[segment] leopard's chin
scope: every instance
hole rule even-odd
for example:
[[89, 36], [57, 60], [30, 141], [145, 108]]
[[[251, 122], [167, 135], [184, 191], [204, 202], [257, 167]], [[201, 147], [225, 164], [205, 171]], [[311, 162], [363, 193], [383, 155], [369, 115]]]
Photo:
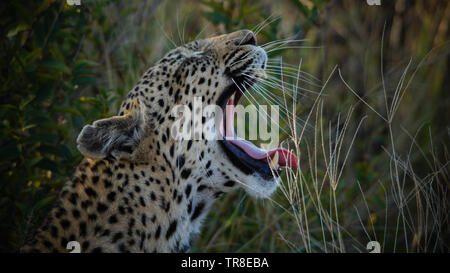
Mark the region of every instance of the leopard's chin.
[[246, 192], [252, 196], [258, 198], [267, 198], [271, 196], [279, 186], [281, 178], [277, 177], [276, 178], [272, 177], [271, 179], [265, 179], [255, 173], [247, 177], [245, 183], [243, 180], [243, 187]]

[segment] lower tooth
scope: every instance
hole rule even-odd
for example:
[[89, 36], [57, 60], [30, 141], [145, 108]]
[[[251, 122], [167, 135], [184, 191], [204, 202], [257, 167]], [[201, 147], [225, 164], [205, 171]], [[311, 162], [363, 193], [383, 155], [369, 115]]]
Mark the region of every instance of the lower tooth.
[[275, 153], [274, 157], [270, 160], [269, 165], [271, 169], [276, 170], [278, 169], [279, 156], [278, 153]]
[[267, 75], [265, 71], [265, 70], [262, 69], [258, 71], [256, 75], [257, 76], [261, 78], [267, 79]]

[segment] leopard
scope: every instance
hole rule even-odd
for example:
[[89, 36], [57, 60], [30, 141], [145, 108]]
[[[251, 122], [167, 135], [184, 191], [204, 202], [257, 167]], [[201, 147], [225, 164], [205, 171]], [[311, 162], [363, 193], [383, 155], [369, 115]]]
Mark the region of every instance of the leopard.
[[[183, 105], [194, 112], [193, 97], [201, 99], [202, 103], [214, 105], [221, 109], [230, 104], [236, 104], [244, 89], [239, 87], [246, 83], [250, 85], [260, 78], [267, 65], [267, 55], [263, 48], [257, 45], [256, 34], [249, 30], [240, 30], [231, 33], [192, 41], [173, 49], [146, 71], [136, 84], [127, 94], [119, 108], [116, 116], [101, 119], [83, 127], [77, 138], [77, 147], [83, 157], [72, 176], [66, 182], [58, 194], [56, 202], [37, 229], [21, 248], [20, 252], [69, 252], [68, 244], [75, 241], [79, 246], [79, 252], [86, 253], [117, 252], [143, 252], [147, 253], [188, 252], [195, 238], [199, 236], [202, 224], [215, 201], [227, 193], [241, 188], [256, 198], [268, 198], [278, 188], [280, 177], [280, 168], [283, 164], [275, 162], [280, 149], [265, 153], [267, 158], [255, 158], [243, 146], [255, 145], [249, 142], [239, 145], [224, 138], [216, 140], [198, 138], [174, 137], [178, 120], [173, 113], [175, 106]], [[185, 122], [181, 127], [195, 128], [218, 118], [211, 115], [194, 122]], [[210, 130], [223, 133], [223, 124], [212, 123]]]

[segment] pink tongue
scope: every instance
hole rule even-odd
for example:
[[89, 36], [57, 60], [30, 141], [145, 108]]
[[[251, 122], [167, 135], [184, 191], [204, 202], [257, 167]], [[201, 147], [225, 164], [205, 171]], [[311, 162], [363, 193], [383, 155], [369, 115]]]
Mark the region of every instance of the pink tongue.
[[283, 167], [298, 168], [298, 161], [297, 157], [287, 150], [283, 148], [277, 148], [270, 150], [265, 150], [258, 147], [246, 140], [235, 137], [234, 139], [227, 139], [229, 142], [243, 150], [247, 154], [254, 159], [259, 160], [267, 160], [268, 158], [272, 159], [278, 152], [278, 164]]
[[277, 148], [270, 150], [265, 150], [256, 146], [252, 143], [248, 141], [235, 136], [233, 123], [234, 121], [234, 114], [235, 108], [231, 99], [227, 102], [226, 111], [225, 137], [227, 141], [231, 143], [242, 150], [247, 154], [254, 159], [259, 160], [265, 160], [272, 159], [278, 152], [278, 164], [283, 167], [298, 168], [298, 161], [297, 157], [287, 150], [283, 148]]

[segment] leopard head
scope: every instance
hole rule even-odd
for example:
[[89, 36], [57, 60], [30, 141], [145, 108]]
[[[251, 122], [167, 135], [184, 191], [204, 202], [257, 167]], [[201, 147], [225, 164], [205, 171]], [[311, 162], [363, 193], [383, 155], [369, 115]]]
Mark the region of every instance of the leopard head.
[[[126, 157], [130, 160], [151, 162], [155, 164], [167, 163], [179, 179], [194, 183], [201, 181], [217, 193], [226, 192], [235, 188], [241, 187], [254, 196], [267, 197], [277, 188], [278, 180], [279, 166], [295, 166], [297, 158], [285, 150], [279, 148], [268, 151], [259, 148], [248, 141], [234, 137], [233, 128], [227, 128], [233, 118], [225, 109], [227, 105], [233, 109], [248, 86], [257, 81], [266, 66], [267, 56], [263, 48], [258, 46], [254, 32], [243, 30], [233, 33], [205, 39], [195, 40], [172, 50], [146, 72], [124, 100], [117, 116], [100, 120], [84, 127], [77, 140], [79, 149], [86, 157], [99, 158], [111, 157], [118, 158]], [[175, 109], [184, 109], [184, 114], [181, 118], [176, 115]], [[188, 117], [203, 112], [199, 119]]]

